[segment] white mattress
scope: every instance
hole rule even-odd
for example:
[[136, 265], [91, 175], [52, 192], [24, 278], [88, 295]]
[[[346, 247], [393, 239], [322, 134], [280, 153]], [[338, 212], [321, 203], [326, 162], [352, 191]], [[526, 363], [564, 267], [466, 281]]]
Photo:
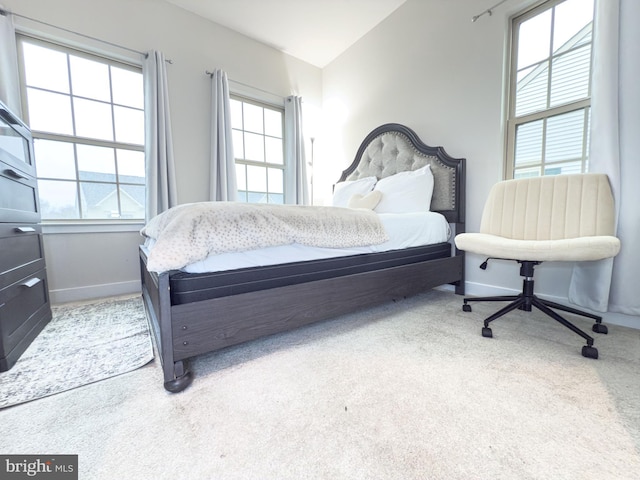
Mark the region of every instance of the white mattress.
[[226, 253], [213, 255], [203, 260], [186, 266], [183, 271], [191, 273], [200, 273], [222, 271], [251, 267], [262, 266], [345, 256], [366, 253], [373, 253], [439, 243], [448, 241], [450, 234], [450, 227], [444, 216], [434, 212], [421, 212], [417, 213], [391, 214], [378, 214], [389, 238], [387, 242], [377, 245], [340, 249], [311, 247], [298, 244], [271, 247], [241, 252]]

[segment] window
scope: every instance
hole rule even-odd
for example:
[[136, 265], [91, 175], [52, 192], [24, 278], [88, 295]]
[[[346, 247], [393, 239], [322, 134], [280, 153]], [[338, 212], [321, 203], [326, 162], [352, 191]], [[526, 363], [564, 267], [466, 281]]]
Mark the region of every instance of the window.
[[592, 33], [594, 0], [550, 0], [512, 20], [510, 87], [507, 139], [507, 178], [512, 178], [569, 173], [582, 173], [588, 170], [588, 142], [590, 115]]
[[145, 219], [144, 107], [142, 72], [140, 68], [21, 35], [18, 42], [23, 94], [28, 122], [32, 130], [41, 210], [43, 220], [96, 220]]
[[283, 128], [284, 110], [279, 108], [237, 97], [233, 97], [230, 102], [232, 123], [233, 144], [236, 166], [238, 193], [238, 201], [257, 203], [284, 203], [284, 174], [285, 170], [283, 136]]

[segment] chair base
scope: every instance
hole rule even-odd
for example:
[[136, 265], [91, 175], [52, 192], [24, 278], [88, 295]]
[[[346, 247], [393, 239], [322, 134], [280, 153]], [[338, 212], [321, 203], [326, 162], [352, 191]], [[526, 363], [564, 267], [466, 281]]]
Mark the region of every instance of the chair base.
[[558, 310], [593, 319], [596, 320], [591, 330], [596, 333], [607, 334], [609, 329], [602, 322], [602, 317], [587, 312], [553, 302], [541, 299], [533, 294], [534, 282], [533, 277], [534, 267], [541, 262], [525, 261], [519, 261], [521, 265], [521, 276], [525, 277], [523, 281], [523, 290], [521, 294], [513, 296], [472, 297], [463, 299], [463, 311], [470, 312], [471, 308], [468, 302], [502, 302], [506, 301], [510, 303], [485, 319], [482, 331], [483, 336], [489, 338], [493, 336], [492, 331], [489, 326], [491, 322], [516, 309], [531, 311], [535, 307], [564, 326], [585, 339], [587, 344], [582, 349], [582, 355], [588, 358], [598, 359], [598, 351], [593, 345], [594, 339], [589, 335], [564, 318], [551, 308]]

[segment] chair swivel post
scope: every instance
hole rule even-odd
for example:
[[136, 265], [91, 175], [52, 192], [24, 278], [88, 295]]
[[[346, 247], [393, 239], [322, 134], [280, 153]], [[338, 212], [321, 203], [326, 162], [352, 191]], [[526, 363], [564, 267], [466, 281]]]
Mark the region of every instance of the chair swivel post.
[[[471, 308], [468, 302], [473, 301], [488, 301], [492, 302], [499, 301], [509, 301], [510, 303], [485, 319], [482, 331], [483, 336], [489, 338], [493, 337], [492, 331], [489, 324], [493, 321], [516, 309], [530, 312], [534, 306], [548, 316], [585, 339], [587, 345], [582, 348], [582, 356], [598, 359], [598, 350], [593, 345], [594, 339], [550, 308], [554, 308], [593, 319], [597, 322], [593, 327], [593, 331], [599, 333], [607, 333], [607, 326], [600, 324], [601, 317], [569, 307], [541, 299], [534, 294], [534, 268], [543, 262], [536, 261], [517, 261], [521, 264], [520, 275], [524, 277], [522, 289], [522, 293], [516, 296], [471, 297], [463, 299], [463, 311], [471, 312]], [[600, 329], [596, 327], [604, 327]]]

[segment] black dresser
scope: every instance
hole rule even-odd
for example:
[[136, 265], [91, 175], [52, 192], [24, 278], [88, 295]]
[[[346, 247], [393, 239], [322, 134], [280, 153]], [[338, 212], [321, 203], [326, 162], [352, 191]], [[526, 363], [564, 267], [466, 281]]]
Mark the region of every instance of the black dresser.
[[10, 369], [51, 318], [51, 312], [44, 255], [33, 149], [33, 142], [29, 128], [13, 114], [0, 101], [0, 337], [0, 372]]

